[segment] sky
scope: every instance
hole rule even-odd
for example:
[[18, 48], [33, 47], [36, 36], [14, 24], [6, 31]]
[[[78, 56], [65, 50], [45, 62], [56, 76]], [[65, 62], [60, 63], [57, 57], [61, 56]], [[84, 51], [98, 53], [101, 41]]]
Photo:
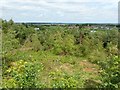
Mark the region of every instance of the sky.
[[0, 17], [7, 20], [12, 19], [16, 22], [46, 22], [71, 23], [117, 23], [118, 21], [118, 2], [119, 0], [82, 0], [0, 0]]

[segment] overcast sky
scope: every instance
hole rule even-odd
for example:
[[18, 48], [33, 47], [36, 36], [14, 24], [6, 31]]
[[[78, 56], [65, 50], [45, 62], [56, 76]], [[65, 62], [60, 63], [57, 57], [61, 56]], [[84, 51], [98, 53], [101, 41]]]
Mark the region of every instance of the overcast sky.
[[3, 19], [7, 19], [8, 20], [12, 18], [14, 21], [19, 22], [55, 22], [72, 23], [117, 23], [118, 21], [118, 2], [119, 0], [82, 0], [0, 0], [0, 15]]

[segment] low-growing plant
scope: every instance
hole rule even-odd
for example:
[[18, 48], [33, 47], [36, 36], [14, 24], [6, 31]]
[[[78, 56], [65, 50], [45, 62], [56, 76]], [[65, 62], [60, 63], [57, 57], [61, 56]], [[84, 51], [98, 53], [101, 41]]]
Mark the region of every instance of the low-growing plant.
[[[7, 75], [5, 79], [4, 77], [4, 81], [6, 81], [6, 80], [8, 77], [9, 76], [8, 82], [4, 82], [3, 81], [3, 86], [6, 88], [14, 88], [16, 86], [19, 88], [28, 88], [32, 87], [32, 88], [37, 86], [38, 78], [38, 72], [40, 76], [40, 73], [43, 69], [43, 65], [39, 63], [35, 62], [26, 62], [22, 60], [20, 60], [16, 62], [13, 62], [11, 67], [6, 70]], [[15, 83], [12, 83], [13, 82]]]
[[52, 78], [51, 85], [52, 88], [76, 88], [78, 85], [78, 81], [73, 77], [63, 72], [59, 71], [55, 72], [50, 72], [49, 77]]

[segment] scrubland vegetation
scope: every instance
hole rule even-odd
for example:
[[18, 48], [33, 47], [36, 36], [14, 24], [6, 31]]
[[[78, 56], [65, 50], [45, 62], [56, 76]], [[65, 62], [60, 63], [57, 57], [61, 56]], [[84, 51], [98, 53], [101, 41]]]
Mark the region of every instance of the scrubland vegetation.
[[[115, 90], [116, 88], [120, 88], [120, 60], [118, 56], [118, 33], [119, 35], [117, 28], [113, 28], [110, 30], [105, 30], [97, 29], [96, 32], [91, 32], [91, 29], [85, 26], [79, 25], [75, 26], [80, 28], [68, 28], [71, 26], [67, 25], [37, 25], [17, 24], [12, 21], [13, 20], [8, 21], [2, 20], [2, 77], [3, 75], [2, 82], [2, 87], [5, 88], [62, 88], [66, 89], [71, 88], [109, 88], [109, 90]], [[41, 30], [35, 30], [36, 27], [40, 29]], [[72, 24], [71, 27], [73, 26]]]

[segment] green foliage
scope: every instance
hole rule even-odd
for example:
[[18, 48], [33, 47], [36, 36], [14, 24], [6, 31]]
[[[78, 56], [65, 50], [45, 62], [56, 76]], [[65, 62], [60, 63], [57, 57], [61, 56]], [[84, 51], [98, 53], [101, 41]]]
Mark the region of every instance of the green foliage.
[[3, 54], [4, 52], [8, 52], [15, 49], [19, 48], [20, 46], [19, 40], [15, 38], [15, 32], [11, 30], [11, 31], [8, 32], [10, 33], [4, 34], [3, 32], [2, 37], [3, 41], [2, 39], [2, 44], [3, 48], [2, 46], [3, 50]]
[[[116, 28], [112, 28], [111, 30], [102, 30], [96, 29], [96, 32], [91, 32], [91, 29], [87, 28], [89, 26], [83, 25], [62, 25], [64, 26], [56, 25], [57, 26], [51, 25], [47, 26], [43, 25], [39, 25], [19, 24], [14, 23], [12, 19], [8, 21], [2, 20], [2, 42], [3, 70], [3, 87], [6, 88], [20, 88], [18, 87], [25, 88], [36, 88], [34, 87], [41, 88], [48, 88], [46, 87], [55, 88], [66, 88], [64, 89], [73, 88], [82, 88], [84, 87], [97, 88], [101, 87], [106, 88], [113, 88], [113, 90], [117, 88], [120, 88], [120, 64], [119, 66], [120, 60], [117, 55], [118, 55], [118, 32]], [[99, 65], [99, 70], [97, 67], [93, 68], [90, 66]], [[37, 27], [41, 28], [40, 29], [36, 31], [33, 29]], [[87, 62], [82, 62], [82, 60], [84, 60]], [[96, 77], [99, 81], [97, 83]]]
[[38, 77], [37, 79], [38, 75], [39, 72], [39, 75], [42, 69], [43, 71], [43, 65], [39, 63], [33, 62], [26, 62], [22, 60], [20, 60], [16, 62], [12, 62], [12, 66], [7, 70], [6, 70], [5, 74], [7, 74], [11, 77], [8, 77], [11, 79], [8, 79], [8, 82], [4, 82], [6, 81], [6, 78], [4, 78], [3, 83], [4, 88], [13, 88], [17, 86], [17, 87], [26, 88], [35, 87], [37, 86], [37, 82], [36, 84]]
[[75, 78], [66, 74], [59, 71], [57, 72], [50, 72], [49, 77], [52, 78], [51, 87], [54, 88], [76, 88], [78, 84], [78, 82], [79, 81], [75, 80]]
[[103, 78], [103, 86], [109, 88], [114, 88], [112, 89], [117, 88], [119, 88], [120, 90], [120, 63], [119, 65], [120, 61], [120, 58], [119, 60], [118, 56], [114, 56], [110, 59], [108, 59], [110, 60], [106, 62], [107, 64], [106, 63], [106, 68], [104, 68], [102, 72]]
[[6, 33], [13, 27], [14, 23], [15, 22], [11, 19], [7, 22], [6, 20], [2, 20], [2, 29], [4, 33]]
[[27, 48], [35, 50], [35, 51], [42, 50], [42, 46], [39, 40], [37, 35], [35, 34], [32, 35], [26, 39], [26, 41], [24, 43], [23, 48], [26, 48], [27, 46]]
[[22, 25], [14, 25], [13, 29], [16, 33], [16, 36], [15, 37], [19, 39], [19, 40], [22, 45], [27, 38], [29, 36], [35, 32], [33, 28], [31, 27], [27, 28], [26, 26]]

